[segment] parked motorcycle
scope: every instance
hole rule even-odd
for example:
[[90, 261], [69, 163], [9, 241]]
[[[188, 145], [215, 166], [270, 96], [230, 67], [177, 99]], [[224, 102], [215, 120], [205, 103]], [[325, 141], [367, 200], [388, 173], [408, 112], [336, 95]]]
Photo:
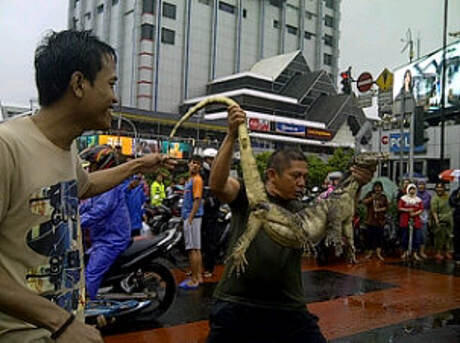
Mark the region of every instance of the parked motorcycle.
[[158, 206], [146, 206], [145, 213], [147, 218], [146, 223], [151, 228], [153, 236], [160, 233], [165, 231], [168, 227], [168, 223], [171, 218], [181, 218], [181, 210], [183, 198], [179, 193], [173, 193], [164, 199], [162, 203]]
[[171, 227], [151, 238], [136, 240], [120, 255], [106, 274], [97, 295], [97, 300], [91, 301], [87, 304], [85, 311], [86, 322], [101, 328], [107, 328], [117, 324], [122, 320], [124, 324], [131, 321], [140, 322], [154, 320], [164, 314], [172, 305], [176, 296], [176, 280], [168, 265], [171, 263], [166, 259], [170, 251], [182, 238], [182, 233], [172, 220]]

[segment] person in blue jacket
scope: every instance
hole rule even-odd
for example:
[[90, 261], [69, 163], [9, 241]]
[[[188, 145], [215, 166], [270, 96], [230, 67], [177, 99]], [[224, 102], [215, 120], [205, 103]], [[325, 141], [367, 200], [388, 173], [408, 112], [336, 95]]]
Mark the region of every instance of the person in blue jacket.
[[[85, 272], [87, 292], [91, 300], [95, 299], [104, 275], [108, 270], [116, 259], [131, 243], [131, 221], [125, 193], [126, 185], [122, 183], [117, 186], [104, 193], [90, 198], [80, 205], [79, 209], [80, 213], [81, 227], [89, 231], [91, 243], [91, 247], [88, 252], [89, 254], [89, 260]], [[89, 162], [89, 171], [91, 172], [112, 167], [117, 164], [116, 152], [109, 146], [100, 145], [86, 150], [81, 153], [81, 158]]]
[[133, 178], [127, 180], [125, 189], [126, 199], [130, 215], [131, 225], [131, 237], [139, 236], [142, 228], [143, 217], [144, 213], [144, 204], [146, 203], [147, 199], [145, 195], [144, 188], [140, 182], [142, 177], [139, 173], [139, 175], [134, 175]]

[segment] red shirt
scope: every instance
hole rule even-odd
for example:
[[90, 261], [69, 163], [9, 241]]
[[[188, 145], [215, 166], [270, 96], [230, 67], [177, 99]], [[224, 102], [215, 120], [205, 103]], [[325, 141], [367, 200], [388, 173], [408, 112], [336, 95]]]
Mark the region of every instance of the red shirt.
[[[398, 209], [404, 209], [413, 208], [415, 212], [423, 209], [423, 203], [421, 199], [417, 197], [411, 198], [407, 195], [401, 197], [398, 203]], [[400, 211], [400, 227], [408, 228], [409, 224], [409, 219], [412, 218], [414, 221], [414, 228], [419, 229], [423, 226], [419, 215], [412, 217], [410, 216], [410, 212]]]

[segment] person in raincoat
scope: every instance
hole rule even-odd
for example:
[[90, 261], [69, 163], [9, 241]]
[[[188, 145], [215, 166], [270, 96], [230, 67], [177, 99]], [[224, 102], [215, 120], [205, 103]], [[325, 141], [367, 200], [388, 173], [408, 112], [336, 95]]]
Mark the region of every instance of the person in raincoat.
[[138, 174], [125, 181], [125, 192], [126, 200], [130, 216], [132, 232], [131, 234], [133, 238], [134, 237], [139, 236], [141, 232], [144, 213], [144, 205], [147, 200], [144, 191], [143, 185], [141, 182], [142, 178], [142, 174]]
[[[82, 229], [87, 229], [89, 233], [92, 247], [88, 250], [89, 260], [85, 269], [86, 289], [91, 300], [95, 299], [104, 275], [108, 270], [116, 259], [131, 243], [131, 226], [130, 217], [125, 194], [125, 185], [122, 183], [117, 186], [104, 193], [90, 198], [81, 204], [79, 208], [81, 224]], [[97, 146], [82, 152], [81, 158], [89, 162], [89, 168], [90, 172], [108, 168], [115, 166], [117, 162], [116, 153], [113, 149], [107, 146]]]
[[163, 175], [160, 173], [158, 173], [154, 182], [152, 183], [151, 188], [151, 205], [153, 206], [157, 206], [161, 205], [166, 196], [165, 190], [165, 186], [163, 182]]

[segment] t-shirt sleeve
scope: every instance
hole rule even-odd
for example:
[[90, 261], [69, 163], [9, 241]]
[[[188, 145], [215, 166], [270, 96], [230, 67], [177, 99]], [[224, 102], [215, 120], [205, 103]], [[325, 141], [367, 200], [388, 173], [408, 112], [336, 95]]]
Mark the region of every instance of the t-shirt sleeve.
[[5, 217], [7, 212], [10, 205], [10, 199], [12, 187], [13, 176], [13, 172], [15, 169], [15, 165], [12, 153], [5, 142], [0, 138], [0, 169], [1, 173], [0, 180], [0, 224]]
[[228, 204], [232, 210], [237, 208], [240, 207], [245, 207], [249, 205], [246, 193], [246, 189], [244, 183], [242, 182], [240, 182], [240, 188], [238, 193], [236, 197], [233, 201]]
[[193, 199], [202, 198], [203, 192], [203, 181], [201, 177], [195, 177], [193, 180]]

